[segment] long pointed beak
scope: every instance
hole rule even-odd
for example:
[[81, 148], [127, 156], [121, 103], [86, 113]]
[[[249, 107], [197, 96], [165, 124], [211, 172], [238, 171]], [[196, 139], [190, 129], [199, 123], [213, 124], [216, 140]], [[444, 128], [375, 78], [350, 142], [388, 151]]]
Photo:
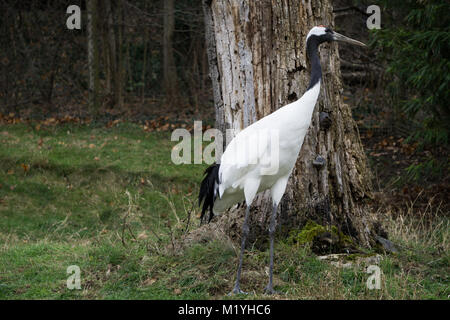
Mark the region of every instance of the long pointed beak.
[[361, 42], [350, 38], [336, 32], [333, 32], [333, 40], [337, 41], [342, 42], [350, 43], [351, 44], [365, 47], [367, 45]]

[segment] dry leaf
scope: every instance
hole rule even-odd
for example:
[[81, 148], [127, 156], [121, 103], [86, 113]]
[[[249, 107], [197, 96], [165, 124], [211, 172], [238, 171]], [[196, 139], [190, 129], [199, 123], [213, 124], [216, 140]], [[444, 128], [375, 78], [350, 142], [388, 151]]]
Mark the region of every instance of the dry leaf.
[[140, 233], [137, 238], [138, 239], [140, 240], [144, 240], [148, 238], [147, 234], [145, 232], [144, 230], [144, 232]]
[[145, 286], [149, 286], [155, 283], [156, 281], [157, 280], [153, 278], [149, 279], [151, 278], [147, 279], [143, 282], [144, 287]]
[[108, 275], [110, 274], [112, 265], [110, 264], [109, 263], [107, 267], [108, 267], [106, 274], [106, 276], [110, 276]]

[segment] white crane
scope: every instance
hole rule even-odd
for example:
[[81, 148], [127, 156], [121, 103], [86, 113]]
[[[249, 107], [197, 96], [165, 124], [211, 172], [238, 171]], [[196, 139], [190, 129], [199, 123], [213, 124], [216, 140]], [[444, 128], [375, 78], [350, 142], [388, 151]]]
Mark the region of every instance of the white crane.
[[[257, 193], [270, 189], [273, 206], [269, 227], [270, 245], [269, 281], [264, 293], [271, 294], [275, 293], [272, 282], [273, 272], [273, 249], [277, 207], [285, 191], [288, 179], [293, 169], [311, 121], [313, 111], [319, 95], [322, 75], [318, 49], [319, 45], [325, 42], [340, 41], [366, 46], [362, 43], [339, 34], [324, 26], [316, 26], [311, 29], [307, 36], [306, 45], [307, 55], [311, 64], [311, 79], [307, 90], [300, 99], [283, 107], [254, 123], [238, 133], [228, 145], [220, 160], [220, 164], [214, 164], [205, 171], [206, 175], [201, 184], [199, 196], [199, 203], [203, 202], [201, 219], [209, 208], [210, 214], [209, 221], [215, 213], [219, 213], [244, 200], [247, 204], [243, 226], [240, 256], [235, 285], [231, 294], [245, 293], [240, 288], [240, 280], [244, 248], [249, 231], [248, 220], [251, 205]], [[267, 170], [268, 158], [277, 160], [276, 170]], [[261, 133], [276, 133], [279, 139], [278, 143], [273, 144], [271, 138], [266, 134]]]

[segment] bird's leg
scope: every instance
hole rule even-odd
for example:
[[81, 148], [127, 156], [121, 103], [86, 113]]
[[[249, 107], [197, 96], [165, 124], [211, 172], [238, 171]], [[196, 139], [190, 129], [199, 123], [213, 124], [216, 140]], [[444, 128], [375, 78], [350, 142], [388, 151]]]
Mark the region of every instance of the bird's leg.
[[274, 243], [274, 239], [276, 224], [277, 204], [274, 204], [272, 213], [269, 227], [270, 245], [270, 254], [269, 275], [269, 281], [264, 291], [267, 294], [273, 294], [278, 293], [273, 288], [273, 259]]
[[241, 247], [239, 260], [239, 264], [237, 272], [235, 285], [230, 295], [235, 294], [246, 294], [246, 292], [242, 291], [240, 288], [240, 280], [242, 265], [243, 259], [243, 255], [245, 247], [246, 239], [249, 233], [248, 218], [249, 216], [250, 206], [247, 206], [243, 225], [242, 230], [242, 234]]

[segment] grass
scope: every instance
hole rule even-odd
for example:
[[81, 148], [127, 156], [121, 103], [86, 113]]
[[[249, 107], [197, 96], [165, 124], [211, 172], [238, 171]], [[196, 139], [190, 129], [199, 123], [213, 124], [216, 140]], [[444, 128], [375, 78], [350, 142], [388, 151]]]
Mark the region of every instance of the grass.
[[[0, 299], [224, 299], [233, 286], [238, 246], [228, 241], [218, 241], [192, 245], [183, 251], [171, 246], [184, 233], [189, 219], [191, 229], [198, 227], [196, 195], [204, 165], [173, 165], [170, 159], [170, 151], [174, 144], [168, 133], [143, 131], [138, 125], [121, 123], [113, 128], [70, 125], [43, 127], [39, 130], [20, 124], [0, 127], [0, 273]], [[273, 297], [280, 299], [447, 299], [449, 295], [449, 219], [434, 214], [432, 219], [414, 218], [414, 212], [396, 216], [386, 214], [385, 223], [393, 239], [401, 249], [398, 254], [383, 256], [380, 265], [382, 272], [382, 286], [380, 290], [367, 290], [366, 283], [368, 276], [364, 266], [355, 265], [347, 269], [339, 268], [317, 258], [307, 246], [292, 246], [284, 239], [278, 239], [275, 246], [275, 287], [287, 294]], [[247, 296], [236, 296], [231, 299], [247, 299], [270, 298], [261, 294], [267, 280], [268, 250], [249, 249], [245, 254], [242, 288], [254, 294]], [[81, 290], [68, 290], [67, 285], [67, 266], [78, 265], [81, 271]]]

